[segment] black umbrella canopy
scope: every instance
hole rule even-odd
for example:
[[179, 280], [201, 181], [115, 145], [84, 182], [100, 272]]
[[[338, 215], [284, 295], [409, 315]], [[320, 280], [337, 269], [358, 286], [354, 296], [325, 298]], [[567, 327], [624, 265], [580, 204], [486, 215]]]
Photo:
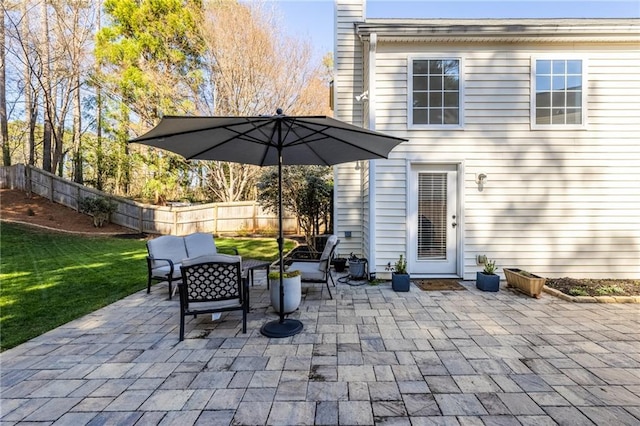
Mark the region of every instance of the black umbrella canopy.
[[[188, 159], [225, 161], [266, 166], [278, 165], [279, 216], [279, 232], [280, 306], [284, 306], [284, 284], [283, 240], [282, 165], [332, 165], [361, 160], [386, 158], [391, 150], [406, 139], [389, 136], [352, 125], [324, 116], [285, 116], [279, 108], [276, 116], [232, 117], [185, 117], [165, 116], [155, 128], [129, 143], [139, 143], [174, 152]], [[282, 311], [279, 321], [267, 322], [261, 329], [262, 334], [269, 337], [287, 337], [299, 333], [304, 327], [299, 320], [285, 319]]]
[[147, 133], [131, 141], [171, 151], [190, 159], [226, 161], [237, 162], [262, 166], [278, 165], [278, 153], [282, 152], [282, 165], [330, 165], [366, 159], [386, 158], [393, 147], [406, 140], [364, 129], [326, 116], [295, 116], [278, 115], [274, 116], [239, 117], [191, 117], [165, 116], [158, 125]]

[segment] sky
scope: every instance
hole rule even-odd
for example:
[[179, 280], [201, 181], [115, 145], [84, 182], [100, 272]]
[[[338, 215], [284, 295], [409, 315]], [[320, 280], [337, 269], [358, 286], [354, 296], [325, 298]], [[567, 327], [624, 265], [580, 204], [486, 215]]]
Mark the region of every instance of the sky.
[[[471, 0], [367, 0], [366, 8], [367, 18], [640, 18], [640, 0], [503, 0], [493, 1]], [[333, 51], [334, 0], [272, 0], [283, 15], [285, 33], [310, 41], [318, 55]]]

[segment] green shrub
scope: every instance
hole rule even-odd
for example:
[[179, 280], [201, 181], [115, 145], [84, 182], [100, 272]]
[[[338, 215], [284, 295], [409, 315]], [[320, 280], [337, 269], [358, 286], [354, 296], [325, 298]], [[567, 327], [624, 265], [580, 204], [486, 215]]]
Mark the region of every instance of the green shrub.
[[576, 287], [569, 290], [569, 294], [573, 296], [588, 296], [588, 292], [584, 289], [582, 288]]
[[79, 210], [82, 212], [93, 216], [94, 227], [102, 227], [104, 223], [109, 221], [110, 215], [117, 210], [117, 204], [108, 198], [99, 196], [97, 197], [89, 197], [81, 199], [79, 203]]
[[624, 293], [624, 290], [620, 287], [616, 285], [610, 285], [606, 286], [599, 287], [594, 291], [599, 295], [606, 295], [619, 294]]

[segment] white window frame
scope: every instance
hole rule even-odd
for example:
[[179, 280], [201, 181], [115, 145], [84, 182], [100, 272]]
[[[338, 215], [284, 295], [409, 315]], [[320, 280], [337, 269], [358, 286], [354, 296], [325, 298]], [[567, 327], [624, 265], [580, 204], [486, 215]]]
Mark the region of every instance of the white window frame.
[[[456, 55], [432, 54], [421, 54], [419, 55], [408, 56], [407, 61], [407, 123], [408, 129], [433, 130], [440, 130], [444, 129], [453, 130], [459, 130], [463, 129], [464, 123], [464, 93], [465, 69], [464, 58]], [[459, 122], [456, 124], [413, 124], [413, 63], [417, 60], [456, 60], [459, 64], [459, 94], [458, 105]]]
[[[530, 102], [530, 125], [532, 130], [585, 130], [587, 127], [587, 112], [588, 108], [587, 101], [588, 79], [588, 62], [586, 58], [579, 56], [568, 54], [554, 54], [550, 55], [540, 55], [532, 56], [530, 66], [531, 73], [530, 78], [531, 85]], [[537, 83], [537, 60], [580, 60], [582, 63], [582, 88], [581, 101], [582, 105], [581, 118], [581, 124], [537, 124], [536, 119], [537, 97], [536, 99]]]

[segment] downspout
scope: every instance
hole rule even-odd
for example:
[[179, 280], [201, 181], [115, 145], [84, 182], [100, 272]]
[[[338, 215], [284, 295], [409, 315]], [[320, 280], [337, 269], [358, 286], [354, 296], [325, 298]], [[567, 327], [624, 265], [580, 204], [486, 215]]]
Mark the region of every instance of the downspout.
[[[370, 160], [369, 165], [369, 237], [368, 252], [367, 256], [369, 268], [369, 272], [375, 274], [377, 262], [376, 253], [376, 231], [377, 227], [376, 216], [376, 196], [377, 192], [376, 175], [376, 164], [377, 160]], [[377, 33], [371, 33], [369, 40], [369, 55], [368, 80], [368, 99], [369, 119], [368, 128], [371, 130], [376, 130], [376, 61]]]

